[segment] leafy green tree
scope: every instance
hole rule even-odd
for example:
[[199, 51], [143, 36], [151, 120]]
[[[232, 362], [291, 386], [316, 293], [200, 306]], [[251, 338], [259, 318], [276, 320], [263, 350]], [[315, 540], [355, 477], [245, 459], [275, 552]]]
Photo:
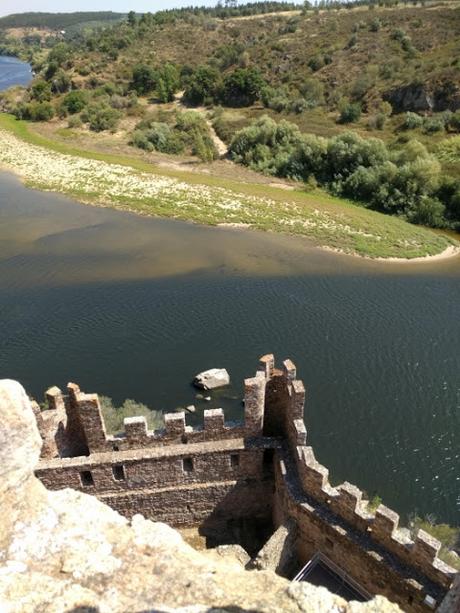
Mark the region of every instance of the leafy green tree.
[[249, 106], [259, 99], [262, 91], [265, 85], [265, 82], [258, 69], [254, 68], [239, 68], [234, 71], [225, 77], [223, 86], [222, 97], [222, 103], [228, 106], [239, 107]]
[[134, 11], [129, 11], [127, 18], [128, 24], [131, 27], [133, 27], [137, 24], [136, 15]]
[[195, 106], [201, 105], [205, 103], [209, 100], [214, 100], [217, 96], [220, 83], [220, 76], [217, 70], [211, 67], [211, 66], [198, 66], [197, 68], [188, 79], [183, 98], [186, 103]]
[[168, 63], [156, 72], [156, 93], [161, 102], [167, 103], [174, 100], [174, 96], [180, 88], [180, 75], [177, 67], [172, 64]]
[[156, 85], [156, 73], [152, 67], [144, 64], [139, 64], [134, 66], [132, 74], [132, 86], [136, 91], [140, 95], [145, 95], [151, 93], [154, 89]]

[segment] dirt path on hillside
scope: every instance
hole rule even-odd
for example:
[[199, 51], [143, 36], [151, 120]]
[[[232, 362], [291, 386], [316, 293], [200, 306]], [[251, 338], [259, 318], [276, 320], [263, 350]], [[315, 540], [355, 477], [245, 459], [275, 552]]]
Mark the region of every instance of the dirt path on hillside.
[[175, 97], [174, 105], [180, 110], [183, 111], [192, 110], [199, 113], [203, 116], [210, 131], [211, 138], [221, 159], [225, 157], [228, 152], [228, 148], [226, 144], [217, 134], [209, 118], [209, 114], [208, 110], [204, 107], [195, 107], [191, 108], [187, 107], [182, 103], [182, 99], [184, 92], [180, 91]]

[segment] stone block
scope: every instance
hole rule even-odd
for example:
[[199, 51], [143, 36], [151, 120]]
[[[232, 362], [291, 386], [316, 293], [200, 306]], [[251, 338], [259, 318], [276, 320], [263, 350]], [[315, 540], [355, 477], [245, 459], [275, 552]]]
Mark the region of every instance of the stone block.
[[178, 437], [182, 436], [185, 432], [185, 412], [181, 412], [179, 413], [168, 413], [164, 415], [164, 422], [165, 426], [166, 436], [171, 437]]
[[215, 409], [209, 409], [204, 411], [204, 431], [218, 431], [224, 429], [224, 423], [225, 419], [223, 409], [219, 408]]
[[147, 438], [147, 424], [146, 420], [144, 416], [137, 416], [133, 417], [129, 417], [124, 419], [124, 427], [126, 439], [130, 442], [137, 442], [143, 440]]

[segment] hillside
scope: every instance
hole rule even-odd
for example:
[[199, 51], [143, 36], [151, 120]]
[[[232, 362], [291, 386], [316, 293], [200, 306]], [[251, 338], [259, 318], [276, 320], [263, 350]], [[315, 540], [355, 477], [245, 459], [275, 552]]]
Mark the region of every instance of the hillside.
[[4, 30], [16, 28], [33, 28], [55, 30], [64, 30], [71, 27], [82, 26], [87, 23], [114, 23], [121, 20], [125, 15], [120, 13], [108, 12], [86, 12], [64, 13], [29, 12], [10, 15], [0, 18], [0, 30]]
[[[197, 158], [209, 165], [229, 148], [229, 159], [265, 174], [301, 181], [311, 189], [321, 186], [334, 194], [357, 200], [369, 207], [429, 226], [457, 228], [460, 222], [460, 2], [447, 2], [389, 6], [325, 4], [323, 9], [300, 8], [275, 1], [224, 8], [172, 10], [138, 16], [131, 12], [121, 23], [95, 31], [82, 32], [63, 40], [31, 42], [24, 38], [20, 44], [28, 50], [38, 77], [26, 93], [3, 95], [2, 108], [22, 119], [42, 122], [47, 137], [88, 139], [88, 132], [99, 133], [97, 140], [108, 150], [126, 146], [142, 149], [149, 156], [175, 156], [179, 164]], [[347, 159], [335, 153], [344, 147], [351, 150]], [[314, 143], [308, 135], [319, 137]]]

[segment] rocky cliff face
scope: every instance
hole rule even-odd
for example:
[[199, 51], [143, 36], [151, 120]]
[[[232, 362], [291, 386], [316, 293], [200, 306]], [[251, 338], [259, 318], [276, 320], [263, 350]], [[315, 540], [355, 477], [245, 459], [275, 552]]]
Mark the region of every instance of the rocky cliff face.
[[179, 533], [163, 524], [150, 522], [138, 515], [130, 522], [93, 497], [68, 489], [55, 492], [47, 491], [35, 477], [33, 471], [39, 457], [41, 442], [30, 403], [22, 387], [14, 381], [2, 381], [0, 385], [0, 506], [2, 513], [0, 524], [0, 609], [2, 613], [41, 612], [77, 612], [106, 613], [152, 611], [165, 613], [176, 610], [197, 613], [204, 611], [317, 612], [396, 613], [400, 608], [379, 597], [367, 604], [349, 604], [325, 590], [305, 583], [292, 584], [270, 571], [244, 571], [237, 557], [208, 555], [196, 551], [184, 543]]
[[455, 111], [460, 108], [460, 89], [457, 84], [448, 82], [444, 83], [427, 85], [414, 83], [398, 87], [384, 94], [384, 99], [391, 103], [392, 107], [395, 112], [413, 111], [414, 112], [439, 112], [447, 110]]

